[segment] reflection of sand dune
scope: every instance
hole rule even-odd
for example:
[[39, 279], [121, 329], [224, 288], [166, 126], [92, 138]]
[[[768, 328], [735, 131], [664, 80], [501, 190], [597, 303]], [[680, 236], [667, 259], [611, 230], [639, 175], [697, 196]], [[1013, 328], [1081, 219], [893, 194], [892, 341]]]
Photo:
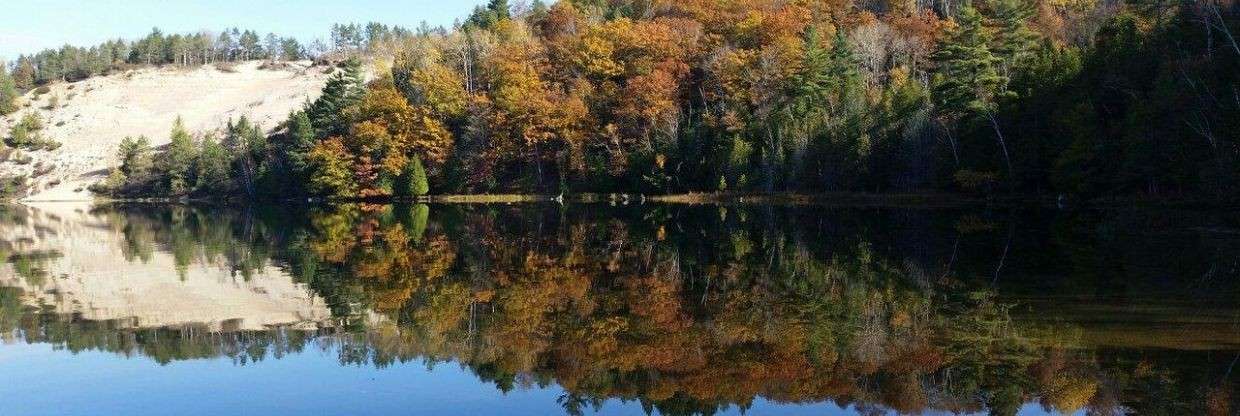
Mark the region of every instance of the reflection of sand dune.
[[35, 260], [39, 273], [30, 273], [30, 266], [20, 266], [12, 261], [0, 266], [0, 285], [20, 288], [29, 295], [28, 303], [46, 305], [59, 313], [74, 314], [89, 320], [114, 320], [142, 327], [156, 327], [203, 323], [214, 329], [249, 330], [275, 326], [314, 327], [331, 317], [323, 301], [302, 285], [294, 283], [288, 275], [268, 263], [248, 281], [218, 265], [192, 264], [180, 274], [170, 253], [154, 250], [148, 261], [125, 261], [122, 251], [123, 234], [110, 228], [104, 219], [87, 214], [88, 206], [80, 204], [47, 204], [34, 207], [13, 206], [20, 221], [0, 220], [0, 240], [4, 240], [3, 250], [12, 253], [45, 253]]

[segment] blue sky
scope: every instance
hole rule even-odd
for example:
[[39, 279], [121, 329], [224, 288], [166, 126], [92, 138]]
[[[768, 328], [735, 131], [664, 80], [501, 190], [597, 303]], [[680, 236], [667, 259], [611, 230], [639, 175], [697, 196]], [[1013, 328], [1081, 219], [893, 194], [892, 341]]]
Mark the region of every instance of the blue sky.
[[143, 36], [157, 25], [166, 33], [186, 33], [205, 29], [214, 31], [233, 26], [308, 40], [328, 37], [330, 26], [335, 23], [378, 21], [387, 24], [415, 28], [422, 20], [434, 25], [450, 26], [455, 19], [464, 19], [473, 8], [486, 0], [0, 0], [0, 54], [0, 58], [12, 60], [19, 55], [65, 44], [89, 45], [117, 37], [131, 39]]

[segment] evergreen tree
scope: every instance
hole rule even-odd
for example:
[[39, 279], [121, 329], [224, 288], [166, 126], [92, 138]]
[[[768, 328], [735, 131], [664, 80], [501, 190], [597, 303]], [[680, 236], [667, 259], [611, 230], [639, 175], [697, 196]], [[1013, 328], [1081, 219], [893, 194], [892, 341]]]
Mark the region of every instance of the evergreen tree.
[[365, 27], [365, 44], [367, 49], [372, 50], [377, 46], [388, 40], [392, 31], [388, 26], [375, 22], [369, 22]]
[[7, 71], [7, 64], [0, 60], [0, 116], [6, 115], [16, 111], [18, 108], [16, 104], [18, 93], [15, 82], [9, 75]]
[[934, 57], [939, 66], [935, 84], [935, 96], [942, 112], [957, 120], [972, 115], [984, 117], [994, 129], [1010, 177], [1012, 170], [1011, 159], [995, 114], [999, 100], [1009, 95], [1006, 89], [1008, 78], [1001, 75], [997, 68], [1004, 60], [991, 52], [992, 37], [988, 28], [984, 27], [982, 15], [975, 9], [968, 6], [961, 8], [957, 26], [948, 33]]
[[209, 192], [223, 192], [228, 190], [229, 184], [229, 170], [230, 160], [227, 150], [213, 137], [205, 137], [202, 141], [199, 156], [195, 161], [195, 185], [197, 189]]
[[549, 12], [549, 8], [546, 3], [542, 0], [535, 0], [530, 4], [530, 8], [529, 15], [530, 19], [534, 21], [540, 21], [546, 17]]
[[111, 195], [122, 193], [130, 182], [130, 181], [119, 168], [112, 168], [104, 181], [103, 186], [93, 185], [90, 187], [91, 191], [102, 194]]
[[359, 100], [364, 92], [364, 80], [360, 62], [353, 57], [343, 63], [343, 70], [339, 71], [326, 83], [321, 96], [306, 109], [312, 123], [319, 137], [325, 137], [342, 134], [347, 128], [343, 119], [343, 110]]
[[279, 60], [289, 60], [289, 58], [280, 56], [283, 49], [281, 45], [281, 41], [279, 37], [273, 33], [268, 33], [265, 38], [264, 45], [266, 58], [272, 61]]
[[282, 60], [293, 61], [303, 59], [304, 54], [305, 54], [301, 45], [295, 38], [288, 37], [281, 40], [280, 44]]
[[993, 7], [995, 16], [999, 29], [994, 48], [995, 53], [1003, 59], [1004, 74], [1010, 78], [1017, 68], [1035, 52], [1038, 45], [1038, 35], [1026, 24], [1034, 16], [1035, 12], [1033, 5], [1027, 0], [996, 0]]
[[301, 177], [305, 175], [309, 169], [308, 156], [316, 141], [314, 127], [306, 111], [300, 111], [289, 117], [289, 122], [286, 146], [282, 151], [288, 167], [294, 175]]
[[489, 29], [493, 27], [500, 21], [511, 18], [511, 9], [507, 0], [490, 0], [486, 7], [478, 6], [466, 21], [466, 26], [472, 26], [484, 29]]
[[32, 61], [29, 57], [23, 55], [18, 59], [16, 67], [14, 68], [12, 76], [14, 80], [16, 88], [20, 91], [28, 91], [34, 87], [36, 79], [36, 70]]
[[961, 8], [958, 24], [948, 33], [934, 58], [939, 64], [939, 77], [936, 81], [935, 90], [939, 103], [944, 111], [960, 114], [976, 113], [993, 111], [996, 99], [1001, 96], [1008, 79], [999, 74], [996, 68], [1002, 62], [1001, 58], [992, 53], [990, 46], [992, 38], [990, 32], [983, 24], [983, 17], [972, 7]]
[[844, 180], [856, 181], [859, 175], [860, 160], [868, 147], [864, 126], [867, 100], [864, 94], [864, 81], [860, 72], [858, 60], [843, 33], [837, 32], [829, 48], [825, 47], [817, 31], [811, 29], [804, 37], [805, 50], [799, 70], [790, 78], [787, 107], [774, 118], [789, 143], [791, 164], [785, 173], [790, 179], [800, 179], [825, 189], [843, 188]]
[[397, 196], [419, 196], [426, 195], [429, 191], [429, 185], [426, 171], [419, 156], [412, 156], [402, 170], [401, 174], [398, 178], [396, 189]]
[[226, 131], [226, 135], [222, 143], [232, 162], [234, 175], [240, 188], [248, 194], [253, 195], [259, 179], [264, 173], [264, 166], [262, 162], [266, 157], [266, 138], [259, 126], [252, 123], [243, 115], [236, 123], [229, 122]]
[[181, 195], [191, 191], [194, 180], [192, 176], [197, 150], [190, 133], [186, 129], [182, 120], [179, 116], [175, 121], [170, 134], [170, 143], [166, 151], [160, 155], [157, 165], [157, 169], [164, 174], [163, 189], [169, 196]]
[[119, 146], [117, 155], [121, 163], [120, 170], [129, 181], [143, 181], [148, 177], [151, 172], [153, 164], [149, 139], [143, 135], [137, 138], [125, 137]]
[[255, 59], [261, 56], [262, 52], [258, 35], [254, 31], [247, 30], [241, 34], [239, 38], [240, 60], [248, 60]]
[[220, 55], [219, 59], [223, 61], [231, 61], [234, 57], [233, 53], [236, 48], [236, 40], [229, 30], [223, 30], [217, 39], [217, 50]]
[[165, 39], [159, 28], [153, 28], [151, 33], [145, 38], [139, 41], [135, 46], [132, 53], [136, 55], [135, 61], [140, 61], [148, 65], [155, 64], [163, 62], [164, 48]]
[[508, 0], [490, 0], [487, 7], [488, 11], [494, 14], [499, 20], [508, 19], [511, 17], [511, 9]]

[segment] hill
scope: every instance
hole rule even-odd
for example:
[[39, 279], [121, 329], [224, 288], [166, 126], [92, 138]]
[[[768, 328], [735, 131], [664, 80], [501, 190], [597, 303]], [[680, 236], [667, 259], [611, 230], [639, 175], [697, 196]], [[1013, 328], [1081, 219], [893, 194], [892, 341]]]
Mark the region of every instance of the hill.
[[116, 150], [123, 137], [145, 135], [156, 148], [168, 144], [168, 130], [179, 115], [190, 130], [197, 133], [221, 128], [228, 120], [246, 116], [266, 129], [273, 129], [293, 110], [316, 98], [328, 78], [327, 67], [316, 67], [306, 60], [267, 68], [258, 60], [226, 65], [205, 65], [192, 68], [145, 68], [68, 83], [59, 83], [29, 92], [20, 99], [23, 109], [0, 120], [0, 137], [7, 137], [12, 126], [27, 113], [36, 112], [43, 120], [45, 137], [61, 144], [56, 150], [26, 151], [0, 156], [0, 176], [18, 175], [28, 177], [30, 188], [24, 201], [88, 200], [93, 197], [86, 187], [106, 177], [109, 168], [117, 165]]

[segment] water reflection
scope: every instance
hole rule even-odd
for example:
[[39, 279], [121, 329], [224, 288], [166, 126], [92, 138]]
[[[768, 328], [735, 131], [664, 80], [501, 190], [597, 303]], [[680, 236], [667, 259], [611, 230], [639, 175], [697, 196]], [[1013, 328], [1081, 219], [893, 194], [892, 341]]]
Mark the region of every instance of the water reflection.
[[160, 362], [223, 356], [243, 364], [315, 348], [337, 352], [340, 364], [381, 368], [403, 362], [456, 362], [502, 391], [534, 386], [562, 386], [558, 404], [569, 414], [582, 414], [613, 398], [632, 401], [661, 414], [710, 414], [764, 400], [780, 403], [834, 403], [863, 413], [940, 411], [1014, 414], [1023, 407], [1070, 413], [1233, 414], [1240, 382], [1231, 374], [1240, 350], [1240, 242], [1234, 215], [1143, 211], [1065, 214], [1037, 212], [749, 207], [463, 206], [355, 205], [308, 209], [261, 207], [243, 211], [213, 207], [114, 205], [93, 207], [5, 207], [0, 221], [0, 250], [9, 263], [0, 269], [0, 331], [8, 342], [50, 343], [72, 351], [97, 350], [150, 357]]

